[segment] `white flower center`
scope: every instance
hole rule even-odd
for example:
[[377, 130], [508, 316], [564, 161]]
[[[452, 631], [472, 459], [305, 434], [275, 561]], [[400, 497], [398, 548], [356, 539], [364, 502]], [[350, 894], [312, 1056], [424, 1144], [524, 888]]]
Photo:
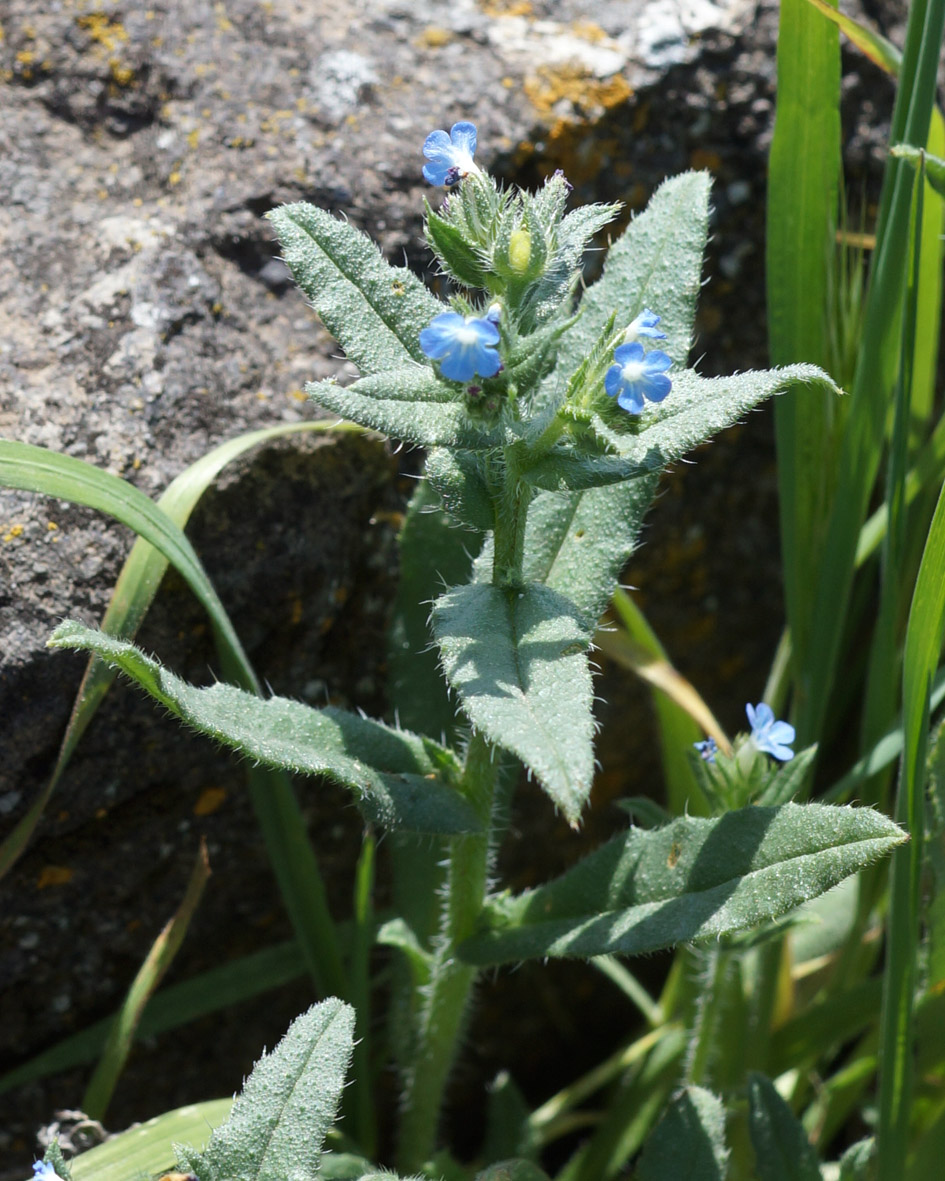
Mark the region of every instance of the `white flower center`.
[[621, 379], [624, 384], [633, 384], [642, 380], [644, 376], [644, 362], [640, 361], [630, 361], [623, 365], [621, 371]]
[[455, 338], [461, 347], [466, 348], [477, 345], [479, 341], [479, 335], [476, 329], [468, 324], [456, 331]]

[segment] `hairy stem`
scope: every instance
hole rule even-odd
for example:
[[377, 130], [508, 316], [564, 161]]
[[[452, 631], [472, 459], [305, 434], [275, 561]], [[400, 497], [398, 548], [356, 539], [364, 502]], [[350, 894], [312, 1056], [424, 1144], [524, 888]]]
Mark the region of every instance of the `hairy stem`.
[[491, 821], [499, 764], [491, 746], [478, 732], [474, 732], [468, 749], [464, 778], [465, 791], [482, 824], [481, 833], [453, 838], [451, 844], [445, 903], [428, 985], [423, 1000], [416, 1043], [406, 1078], [398, 1164], [404, 1173], [417, 1171], [434, 1151], [443, 1096], [464, 1024], [477, 969], [457, 961], [454, 948], [473, 933], [486, 895], [493, 843]]

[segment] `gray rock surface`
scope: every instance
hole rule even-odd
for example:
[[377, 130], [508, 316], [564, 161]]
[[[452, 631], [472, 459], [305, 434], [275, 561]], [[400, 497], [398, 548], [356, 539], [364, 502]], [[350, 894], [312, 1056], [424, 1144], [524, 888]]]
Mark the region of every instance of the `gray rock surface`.
[[[716, 172], [716, 292], [703, 313], [704, 371], [764, 363], [763, 324], [745, 317], [746, 288], [758, 307], [763, 150], [770, 131], [775, 13], [748, 2], [437, 0], [156, 0], [150, 7], [97, 0], [0, 1], [0, 434], [89, 460], [154, 496], [210, 446], [250, 429], [314, 416], [299, 392], [305, 381], [351, 371], [288, 280], [262, 213], [279, 202], [304, 199], [332, 209], [372, 234], [390, 258], [430, 271], [420, 233], [422, 141], [428, 131], [466, 117], [477, 121], [482, 160], [508, 178], [531, 182], [560, 166], [576, 185], [575, 200], [618, 199], [639, 208], [662, 176], [694, 165]], [[181, 962], [184, 975], [286, 934], [235, 764], [181, 732], [125, 688], [117, 687], [81, 747], [31, 849], [0, 888], [0, 989], [5, 995], [0, 1060], [10, 1066], [111, 1010], [182, 890], [199, 833], [207, 833], [215, 875]], [[261, 675], [279, 692], [383, 711], [383, 627], [395, 577], [394, 531], [404, 492], [387, 448], [349, 437], [336, 443], [284, 442], [235, 464], [195, 513], [191, 533]], [[50, 772], [84, 662], [44, 649], [49, 631], [66, 614], [97, 623], [131, 539], [128, 531], [89, 511], [0, 489], [0, 838], [19, 820]], [[156, 1098], [145, 1055], [115, 1101], [116, 1123], [235, 1085], [264, 1039], [272, 1042], [305, 992], [264, 1014], [237, 1012], [249, 1049], [218, 1050], [189, 1072], [186, 1050], [160, 1049], [168, 1073]], [[214, 665], [204, 620], [177, 579], [170, 577], [141, 639], [185, 676], [207, 680]], [[345, 914], [359, 826], [352, 809], [304, 789], [338, 914]], [[25, 1161], [31, 1126], [81, 1095], [81, 1071], [0, 1099], [0, 1150]], [[226, 805], [206, 816], [197, 808], [205, 787], [223, 787]]]

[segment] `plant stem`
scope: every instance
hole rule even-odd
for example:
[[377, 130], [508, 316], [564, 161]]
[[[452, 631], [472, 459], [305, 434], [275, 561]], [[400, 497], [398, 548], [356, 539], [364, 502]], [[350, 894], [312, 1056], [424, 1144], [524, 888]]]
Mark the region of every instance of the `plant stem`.
[[493, 582], [497, 587], [518, 588], [522, 586], [525, 531], [529, 504], [532, 498], [532, 488], [520, 478], [516, 454], [510, 446], [505, 451], [501, 490], [496, 507], [494, 540]]
[[451, 841], [445, 903], [428, 985], [423, 999], [416, 1042], [406, 1080], [398, 1160], [401, 1172], [416, 1172], [433, 1153], [443, 1096], [462, 1030], [477, 969], [459, 962], [454, 953], [457, 946], [474, 932], [487, 890], [493, 844], [491, 818], [499, 765], [487, 740], [474, 730], [468, 747], [464, 777], [464, 789], [482, 824], [481, 833], [456, 837]]

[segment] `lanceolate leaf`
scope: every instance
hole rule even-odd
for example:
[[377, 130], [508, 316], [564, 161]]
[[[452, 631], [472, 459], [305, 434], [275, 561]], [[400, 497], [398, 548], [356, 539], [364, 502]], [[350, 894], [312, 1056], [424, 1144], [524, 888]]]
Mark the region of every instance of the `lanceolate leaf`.
[[546, 585], [562, 594], [579, 608], [591, 629], [595, 627], [615, 589], [620, 575], [635, 548], [643, 518], [655, 492], [656, 475], [580, 493], [540, 493], [530, 507], [526, 532], [524, 570], [526, 578]]
[[352, 1052], [354, 1010], [336, 998], [328, 998], [297, 1018], [274, 1050], [260, 1059], [234, 1104], [228, 1121], [215, 1130], [203, 1152], [187, 1152], [187, 1159], [203, 1181], [316, 1181], [325, 1136], [334, 1121]]
[[574, 327], [564, 336], [559, 372], [572, 373], [594, 343], [609, 317], [616, 311], [618, 328], [627, 325], [645, 307], [661, 316], [660, 328], [668, 337], [658, 345], [679, 365], [684, 365], [688, 357], [707, 234], [710, 178], [706, 172], [688, 172], [664, 182], [654, 193], [645, 211], [633, 219], [620, 239], [609, 249], [602, 277], [587, 290], [580, 303], [581, 315]]
[[555, 881], [511, 899], [498, 898], [487, 906], [482, 931], [460, 947], [460, 956], [469, 963], [487, 965], [542, 956], [582, 956], [647, 953], [683, 942], [705, 940], [759, 925], [820, 894], [906, 841], [906, 834], [883, 814], [866, 809], [788, 804], [778, 808], [750, 807], [713, 819], [681, 817], [659, 830], [633, 829], [602, 847]]
[[756, 1159], [756, 1175], [760, 1181], [821, 1181], [821, 1172], [817, 1156], [802, 1126], [770, 1080], [760, 1073], [752, 1073], [749, 1078], [748, 1090], [749, 1104], [749, 1128]]
[[641, 469], [658, 471], [725, 428], [739, 421], [747, 412], [767, 398], [785, 391], [795, 384], [815, 384], [834, 394], [841, 392], [830, 378], [816, 366], [800, 364], [762, 371], [750, 371], [730, 377], [702, 378], [691, 369], [672, 374], [673, 388], [666, 400], [637, 434], [618, 434], [597, 420], [595, 424], [598, 434], [608, 442], [617, 454], [640, 465]]
[[703, 1087], [689, 1087], [674, 1100], [645, 1145], [635, 1177], [639, 1181], [677, 1181], [684, 1177], [706, 1181], [726, 1181], [729, 1152], [725, 1140], [725, 1112], [721, 1100]]
[[593, 730], [591, 680], [587, 654], [589, 632], [577, 608], [553, 590], [535, 584], [516, 592], [478, 582], [455, 588], [436, 601], [433, 610], [433, 627], [447, 679], [458, 694], [468, 718], [488, 739], [519, 756], [572, 824], [576, 824], [590, 791], [593, 768]]
[[409, 269], [390, 266], [370, 239], [344, 221], [305, 202], [279, 207], [267, 215], [278, 234], [286, 265], [327, 328], [364, 375], [401, 367], [413, 360], [425, 360], [419, 345], [419, 331], [445, 308]]
[[478, 826], [472, 810], [458, 792], [438, 781], [439, 770], [453, 771], [452, 755], [431, 741], [334, 708], [316, 710], [300, 702], [278, 697], [262, 699], [224, 683], [195, 689], [130, 644], [68, 620], [57, 628], [49, 642], [52, 647], [88, 649], [132, 678], [162, 705], [194, 729], [262, 763], [307, 774], [322, 775], [352, 790], [369, 818], [388, 827], [400, 826], [418, 831], [451, 833], [475, 830]]
[[461, 392], [440, 381], [429, 367], [412, 366], [361, 379], [346, 387], [329, 380], [307, 384], [306, 393], [317, 403], [349, 420], [399, 439], [424, 446], [460, 447], [472, 450], [491, 448], [514, 440], [501, 428], [481, 428], [470, 418], [464, 403], [455, 399]]

